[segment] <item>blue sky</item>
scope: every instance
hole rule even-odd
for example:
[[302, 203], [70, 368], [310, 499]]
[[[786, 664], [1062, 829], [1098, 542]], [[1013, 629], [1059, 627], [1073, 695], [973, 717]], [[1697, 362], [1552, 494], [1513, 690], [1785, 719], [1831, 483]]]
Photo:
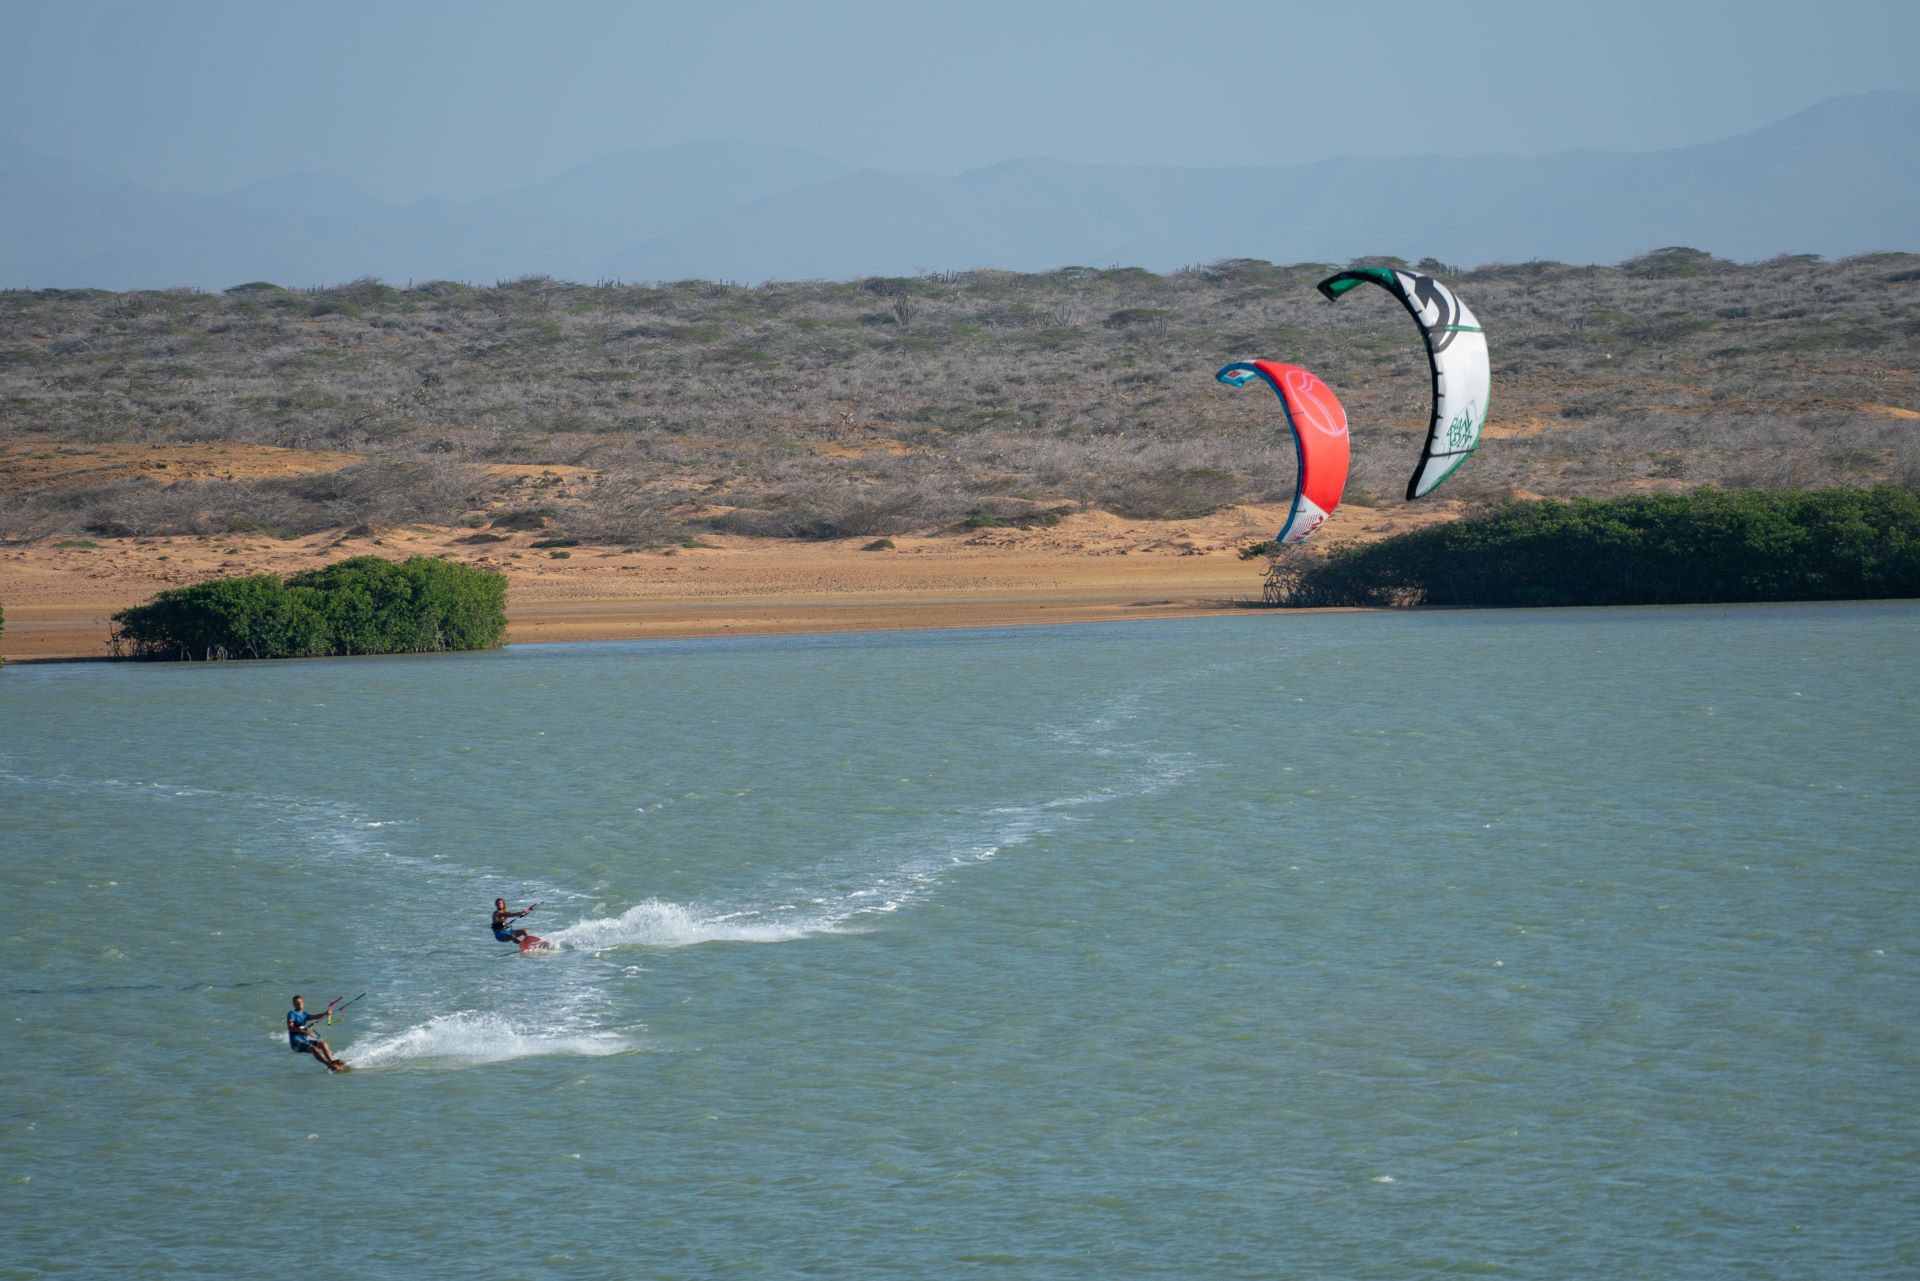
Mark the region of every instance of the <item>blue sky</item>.
[[216, 191], [297, 170], [340, 175], [387, 199], [463, 198], [538, 180], [619, 149], [731, 137], [809, 148], [856, 165], [944, 174], [1031, 154], [1111, 163], [1278, 164], [1349, 154], [1544, 152], [1579, 147], [1647, 151], [1740, 133], [1834, 95], [1876, 89], [1920, 90], [1920, 4], [1913, 0], [1678, 0], [1595, 3], [1366, 0], [1058, 3], [1003, 0], [623, 3], [232, 2], [208, 0], [0, 0], [0, 139], [174, 191]]

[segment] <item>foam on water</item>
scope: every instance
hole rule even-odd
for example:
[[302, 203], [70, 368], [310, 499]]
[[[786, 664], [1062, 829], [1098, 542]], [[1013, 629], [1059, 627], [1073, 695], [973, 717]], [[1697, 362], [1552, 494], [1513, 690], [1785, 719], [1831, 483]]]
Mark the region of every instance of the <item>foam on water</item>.
[[1103, 784], [1033, 801], [934, 816], [905, 830], [871, 842], [741, 901], [724, 904], [683, 904], [651, 898], [615, 915], [585, 919], [542, 935], [551, 949], [590, 952], [625, 947], [678, 948], [713, 942], [779, 943], [855, 928], [861, 918], [898, 912], [935, 889], [957, 869], [990, 861], [1007, 851], [1081, 820], [1082, 808], [1153, 796], [1176, 786], [1205, 765], [1186, 754], [1147, 750], [1115, 733], [1140, 714], [1142, 691], [1135, 690], [1103, 699], [1090, 717], [1078, 723], [1049, 727], [1048, 735], [1080, 755], [1100, 757], [1119, 769]]
[[1109, 787], [1054, 797], [1028, 804], [999, 806], [958, 817], [946, 831], [910, 833], [888, 838], [886, 851], [855, 852], [842, 863], [814, 868], [810, 885], [791, 885], [766, 895], [763, 903], [729, 907], [699, 906], [649, 899], [614, 916], [585, 919], [542, 936], [552, 949], [593, 952], [625, 946], [675, 948], [713, 942], [781, 943], [846, 929], [863, 917], [900, 911], [931, 891], [956, 869], [992, 860], [1006, 851], [1079, 820], [1072, 811], [1085, 806], [1152, 795], [1180, 782], [1194, 767], [1156, 758], [1145, 768]]
[[463, 1011], [435, 1017], [401, 1032], [351, 1046], [336, 1046], [337, 1052], [357, 1070], [413, 1063], [464, 1066], [488, 1064], [530, 1057], [560, 1055], [599, 1057], [620, 1053], [631, 1048], [631, 1043], [617, 1034], [560, 1028], [525, 1031], [497, 1014]]
[[1098, 760], [1120, 771], [1102, 784], [1035, 801], [998, 806], [958, 816], [958, 821], [905, 843], [917, 847], [861, 887], [825, 903], [828, 928], [840, 927], [861, 914], [896, 912], [937, 886], [956, 868], [990, 861], [1007, 851], [1084, 820], [1080, 810], [1119, 801], [1137, 801], [1167, 792], [1209, 765], [1185, 753], [1149, 749], [1119, 733], [1142, 712], [1143, 699], [1174, 682], [1148, 682], [1102, 699], [1091, 715], [1079, 721], [1044, 727], [1046, 736], [1077, 755]]
[[819, 915], [798, 914], [782, 919], [767, 919], [767, 914], [783, 910], [775, 907], [763, 912], [704, 913], [689, 906], [650, 898], [616, 916], [586, 919], [543, 936], [551, 948], [592, 952], [622, 946], [683, 947], [708, 942], [778, 942], [804, 937], [828, 926]]

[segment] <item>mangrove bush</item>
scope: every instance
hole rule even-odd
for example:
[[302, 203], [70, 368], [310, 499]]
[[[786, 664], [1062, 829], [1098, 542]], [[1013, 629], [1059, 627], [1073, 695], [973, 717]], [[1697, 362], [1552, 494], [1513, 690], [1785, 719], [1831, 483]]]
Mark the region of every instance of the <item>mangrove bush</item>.
[[480, 649], [500, 644], [505, 630], [505, 576], [495, 572], [419, 555], [399, 563], [364, 555], [284, 579], [268, 574], [220, 579], [162, 592], [148, 603], [115, 613], [111, 646], [114, 656], [149, 659], [275, 658], [427, 652]]
[[1410, 605], [1502, 607], [1741, 602], [1920, 597], [1920, 497], [1902, 487], [1884, 486], [1872, 489], [1702, 491], [1605, 499], [1515, 501], [1470, 518], [1328, 553], [1321, 558], [1276, 567], [1277, 601], [1286, 606]]

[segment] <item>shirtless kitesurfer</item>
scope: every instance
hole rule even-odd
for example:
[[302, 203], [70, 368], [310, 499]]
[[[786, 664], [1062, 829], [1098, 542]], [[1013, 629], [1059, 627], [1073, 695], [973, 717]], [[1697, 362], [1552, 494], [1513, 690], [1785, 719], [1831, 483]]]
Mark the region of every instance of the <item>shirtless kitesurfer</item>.
[[334, 1072], [345, 1070], [348, 1066], [344, 1060], [335, 1058], [328, 1043], [308, 1033], [308, 1025], [318, 1017], [306, 1011], [303, 997], [297, 994], [292, 997], [292, 1008], [285, 1017], [291, 1051], [298, 1053], [309, 1053]]
[[512, 943], [525, 947], [524, 941], [535, 938], [524, 929], [508, 928], [508, 922], [525, 916], [540, 904], [536, 903], [518, 912], [509, 910], [505, 898], [496, 898], [491, 920], [491, 926], [494, 936], [498, 941]]

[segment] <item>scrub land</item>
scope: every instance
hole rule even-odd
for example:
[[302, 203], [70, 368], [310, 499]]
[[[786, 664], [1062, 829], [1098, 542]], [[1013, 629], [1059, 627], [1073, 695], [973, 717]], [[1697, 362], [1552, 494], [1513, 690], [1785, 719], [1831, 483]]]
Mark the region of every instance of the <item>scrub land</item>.
[[1397, 305], [1329, 307], [1311, 288], [1329, 264], [1220, 263], [1170, 275], [1077, 268], [1036, 275], [988, 272], [745, 288], [714, 283], [584, 286], [531, 278], [482, 289], [451, 282], [298, 290], [258, 282], [221, 293], [0, 292], [0, 652], [15, 657], [104, 654], [108, 615], [164, 589], [220, 575], [302, 572], [351, 555], [440, 555], [509, 575], [509, 640], [1046, 621], [1237, 608], [1260, 598], [1262, 564], [1235, 555], [1279, 528], [1295, 472], [1271, 399], [1233, 393], [1210, 379], [1225, 360], [1255, 355], [1307, 364], [1338, 390], [1354, 422], [1354, 469], [1345, 504], [1313, 542], [1327, 550], [1519, 499], [1621, 496], [1754, 487], [1792, 490], [1920, 482], [1920, 255], [1735, 264], [1672, 248], [1615, 267], [1418, 265], [1455, 284], [1488, 328], [1496, 378], [1491, 422], [1480, 450], [1433, 498], [1406, 505], [1398, 497], [1426, 429], [1426, 356]]

